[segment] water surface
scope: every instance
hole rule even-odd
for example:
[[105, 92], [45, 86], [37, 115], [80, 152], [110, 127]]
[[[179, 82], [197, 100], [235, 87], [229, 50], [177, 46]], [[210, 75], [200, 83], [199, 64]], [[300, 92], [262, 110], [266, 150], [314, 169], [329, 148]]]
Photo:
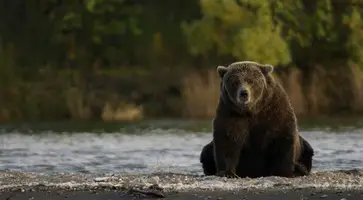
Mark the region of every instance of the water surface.
[[[160, 121], [141, 124], [132, 124], [126, 127], [115, 128], [109, 134], [101, 128], [90, 131], [82, 131], [73, 129], [77, 131], [61, 131], [56, 128], [45, 126], [37, 130], [32, 129], [27, 126], [18, 126], [10, 128], [4, 126], [0, 135], [0, 170], [44, 172], [83, 172], [87, 173], [98, 172], [109, 172], [113, 173], [128, 172], [142, 173], [159, 172], [169, 172], [202, 174], [202, 170], [199, 161], [200, 150], [213, 138], [210, 132], [211, 121], [198, 123], [175, 121]], [[314, 129], [301, 129], [301, 135], [310, 142], [315, 151], [315, 156], [313, 162], [313, 170], [317, 171], [358, 168], [363, 168], [363, 129], [353, 128], [341, 130], [325, 128]]]

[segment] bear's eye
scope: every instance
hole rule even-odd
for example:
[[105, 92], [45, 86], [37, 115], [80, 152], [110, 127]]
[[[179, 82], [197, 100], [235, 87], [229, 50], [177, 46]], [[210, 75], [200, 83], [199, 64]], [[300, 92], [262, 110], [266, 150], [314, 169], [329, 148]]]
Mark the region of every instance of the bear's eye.
[[238, 87], [239, 83], [238, 81], [233, 81], [231, 85], [235, 88]]
[[231, 78], [227, 81], [229, 81], [231, 86], [236, 87], [240, 84], [239, 79], [238, 81], [238, 77], [229, 77]]

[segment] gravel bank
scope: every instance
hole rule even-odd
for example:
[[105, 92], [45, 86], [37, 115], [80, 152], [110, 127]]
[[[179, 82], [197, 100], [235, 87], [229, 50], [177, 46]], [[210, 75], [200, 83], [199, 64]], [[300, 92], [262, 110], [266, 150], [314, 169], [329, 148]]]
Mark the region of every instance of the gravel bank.
[[305, 177], [293, 178], [271, 177], [251, 179], [247, 178], [243, 179], [228, 179], [217, 177], [208, 177], [185, 174], [170, 174], [166, 173], [154, 174], [89, 174], [71, 173], [45, 174], [18, 172], [0, 172], [0, 189], [1, 199], [14, 200], [27, 199], [31, 198], [40, 200], [45, 199], [85, 199], [89, 200], [94, 199], [130, 199], [147, 197], [148, 198], [185, 199], [337, 199], [341, 200], [348, 199], [363, 199], [363, 170], [352, 170], [346, 171], [313, 172], [310, 176]]

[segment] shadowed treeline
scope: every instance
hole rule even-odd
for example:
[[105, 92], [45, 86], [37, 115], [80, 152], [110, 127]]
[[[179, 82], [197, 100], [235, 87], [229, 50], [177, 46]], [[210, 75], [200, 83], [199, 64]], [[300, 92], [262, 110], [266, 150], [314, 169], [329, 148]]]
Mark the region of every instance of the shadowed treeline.
[[217, 65], [225, 65], [238, 60], [251, 60], [276, 65], [274, 74], [287, 91], [298, 116], [306, 116], [352, 114], [363, 115], [363, 20], [363, 0], [277, 0], [273, 1], [259, 0], [175, 0], [171, 1], [125, 0], [0, 0], [0, 121], [31, 120], [98, 119], [107, 121], [118, 120], [133, 120], [148, 117], [173, 117], [204, 118], [213, 117], [219, 94], [219, 82], [216, 72]]

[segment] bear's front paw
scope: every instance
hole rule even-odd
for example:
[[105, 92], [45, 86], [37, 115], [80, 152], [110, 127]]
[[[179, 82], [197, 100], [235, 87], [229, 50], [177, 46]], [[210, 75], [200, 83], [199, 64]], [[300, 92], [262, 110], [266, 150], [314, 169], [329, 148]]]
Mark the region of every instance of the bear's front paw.
[[224, 177], [226, 173], [225, 171], [220, 171], [216, 173], [216, 176]]
[[235, 172], [229, 171], [221, 171], [217, 173], [216, 176], [231, 178], [240, 178]]
[[295, 163], [294, 172], [294, 177], [302, 176], [306, 176], [309, 175], [309, 172], [305, 166], [299, 163], [297, 163], [296, 165]]

